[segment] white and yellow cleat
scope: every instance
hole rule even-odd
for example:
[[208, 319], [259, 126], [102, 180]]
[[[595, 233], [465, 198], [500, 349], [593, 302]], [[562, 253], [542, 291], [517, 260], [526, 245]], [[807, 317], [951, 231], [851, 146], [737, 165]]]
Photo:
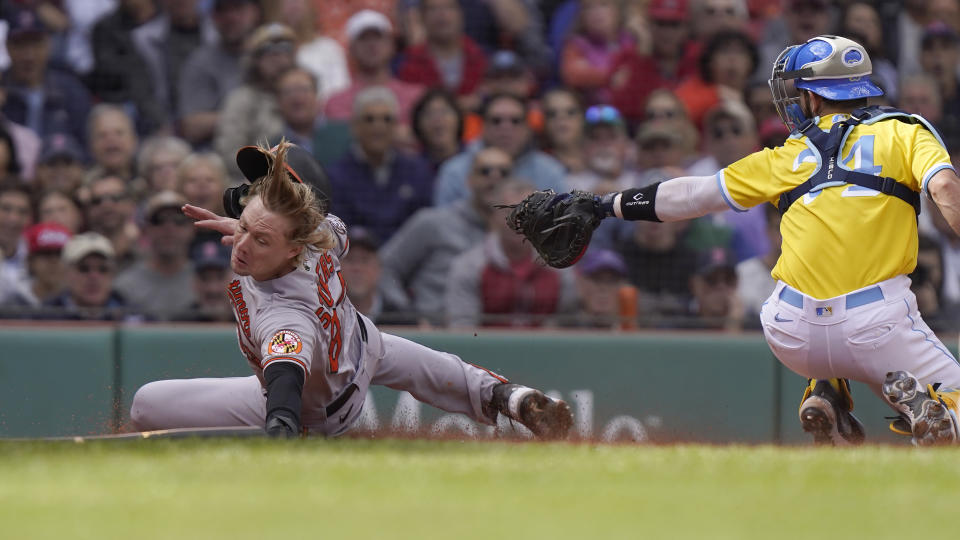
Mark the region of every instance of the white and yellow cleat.
[[957, 401], [960, 391], [937, 391], [933, 385], [922, 386], [913, 375], [905, 371], [888, 372], [882, 387], [883, 398], [910, 424], [914, 445], [924, 446], [956, 444], [960, 439], [960, 425], [957, 418]]

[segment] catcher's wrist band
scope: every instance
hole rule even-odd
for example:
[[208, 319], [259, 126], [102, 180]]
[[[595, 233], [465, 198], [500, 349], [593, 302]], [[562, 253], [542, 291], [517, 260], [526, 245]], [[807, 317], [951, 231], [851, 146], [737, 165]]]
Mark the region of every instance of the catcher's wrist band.
[[638, 220], [662, 222], [657, 216], [655, 210], [656, 195], [660, 182], [658, 182], [642, 188], [631, 188], [621, 192], [620, 201], [620, 212], [624, 220], [634, 221]]

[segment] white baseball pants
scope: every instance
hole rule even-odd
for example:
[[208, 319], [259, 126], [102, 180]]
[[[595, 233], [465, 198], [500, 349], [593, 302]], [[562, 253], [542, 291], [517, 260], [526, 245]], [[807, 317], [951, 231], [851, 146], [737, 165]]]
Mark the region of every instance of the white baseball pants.
[[924, 322], [918, 310], [915, 297], [910, 288], [910, 278], [901, 275], [839, 297], [823, 300], [814, 299], [780, 282], [761, 310], [761, 320], [767, 343], [777, 358], [788, 368], [804, 377], [818, 379], [845, 378], [865, 383], [879, 396], [887, 371], [908, 370], [923, 384], [939, 382], [949, 387], [960, 388], [960, 364]]

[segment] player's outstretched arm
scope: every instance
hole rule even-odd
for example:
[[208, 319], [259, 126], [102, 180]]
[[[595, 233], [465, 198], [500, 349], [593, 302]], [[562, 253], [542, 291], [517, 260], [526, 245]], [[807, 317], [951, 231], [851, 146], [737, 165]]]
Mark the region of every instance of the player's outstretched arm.
[[224, 236], [221, 240], [223, 244], [228, 246], [233, 244], [233, 237], [236, 227], [237, 221], [236, 219], [218, 215], [209, 210], [188, 204], [182, 207], [183, 214], [195, 220], [195, 227], [216, 231]]
[[679, 221], [698, 217], [716, 212], [724, 211], [730, 208], [724, 198], [719, 184], [715, 176], [687, 176], [673, 179], [641, 188], [628, 189], [614, 196], [609, 202], [610, 207], [606, 212], [624, 220]]
[[698, 217], [713, 212], [726, 210], [728, 206], [721, 192], [721, 188], [715, 177], [680, 177], [667, 181], [636, 189], [629, 189], [619, 193], [610, 193], [600, 197], [592, 193], [580, 191], [558, 194], [550, 190], [534, 192], [518, 204], [500, 207], [513, 209], [507, 218], [508, 225], [517, 232], [525, 236], [547, 265], [557, 268], [564, 268], [576, 263], [585, 252], [593, 232], [603, 219], [615, 216], [625, 220], [676, 221]]
[[927, 189], [932, 199], [937, 205], [945, 219], [956, 233], [960, 235], [960, 178], [953, 169], [941, 169], [928, 181]]

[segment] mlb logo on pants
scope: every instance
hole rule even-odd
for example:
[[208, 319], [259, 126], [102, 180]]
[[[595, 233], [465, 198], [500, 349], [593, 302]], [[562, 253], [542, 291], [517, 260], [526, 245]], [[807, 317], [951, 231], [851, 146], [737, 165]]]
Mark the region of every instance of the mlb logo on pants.
[[828, 306], [824, 307], [820, 307], [816, 308], [816, 317], [827, 317], [832, 316], [832, 307]]

